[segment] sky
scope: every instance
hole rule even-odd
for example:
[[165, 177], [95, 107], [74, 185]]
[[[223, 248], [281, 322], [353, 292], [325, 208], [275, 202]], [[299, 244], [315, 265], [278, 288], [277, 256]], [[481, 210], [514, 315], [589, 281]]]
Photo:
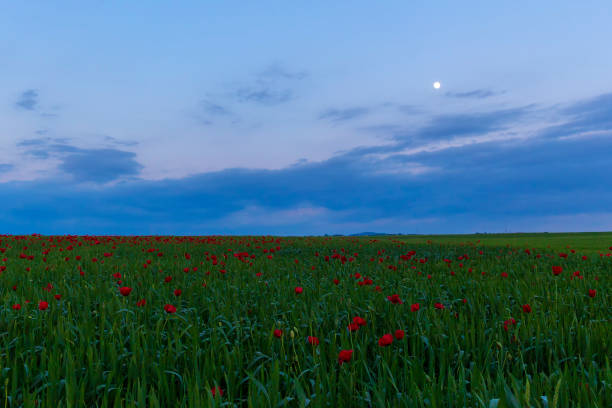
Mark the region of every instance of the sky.
[[232, 1], [130, 2], [108, 1], [16, 2], [0, 1], [0, 234], [316, 235], [373, 232], [417, 234], [493, 232], [611, 231], [612, 219], [612, 53], [607, 51], [612, 33], [612, 4], [608, 0], [583, 2], [567, 1], [362, 1], [340, 2]]

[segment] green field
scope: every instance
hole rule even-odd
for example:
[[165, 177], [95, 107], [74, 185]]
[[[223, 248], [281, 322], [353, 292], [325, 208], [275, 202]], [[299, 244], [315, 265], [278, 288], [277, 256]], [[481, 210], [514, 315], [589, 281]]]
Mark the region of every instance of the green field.
[[312, 237], [182, 237], [0, 236], [1, 307], [0, 312], [0, 385], [5, 407], [201, 407], [205, 406], [292, 407], [612, 407], [612, 372], [610, 365], [612, 322], [611, 282], [612, 270], [612, 233], [445, 236]]
[[466, 245], [507, 246], [522, 248], [527, 248], [550, 249], [562, 251], [571, 249], [584, 252], [601, 252], [605, 253], [610, 252], [609, 248], [612, 244], [612, 232], [586, 232], [582, 233], [523, 233], [501, 234], [475, 234], [453, 235], [410, 235], [392, 236], [408, 243], [426, 243], [429, 241], [459, 246]]

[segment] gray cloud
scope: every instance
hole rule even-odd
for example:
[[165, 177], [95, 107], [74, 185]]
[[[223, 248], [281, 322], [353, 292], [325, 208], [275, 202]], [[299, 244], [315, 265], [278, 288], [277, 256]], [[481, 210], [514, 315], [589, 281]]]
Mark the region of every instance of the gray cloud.
[[259, 105], [270, 106], [278, 105], [292, 100], [294, 96], [291, 90], [287, 89], [274, 89], [270, 86], [265, 85], [261, 85], [256, 87], [247, 87], [236, 90], [234, 96], [237, 101], [242, 102], [251, 102]]
[[221, 116], [227, 116], [232, 114], [230, 110], [223, 106], [219, 104], [207, 100], [201, 101], [202, 110], [206, 113], [210, 115]]
[[32, 89], [28, 89], [22, 93], [16, 103], [15, 102], [16, 107], [27, 110], [32, 111], [36, 109], [38, 102], [38, 92]]
[[255, 76], [251, 83], [236, 87], [230, 94], [231, 98], [238, 102], [245, 103], [251, 103], [263, 106], [273, 106], [285, 103], [295, 99], [295, 84], [307, 77], [307, 72], [291, 72], [285, 69], [280, 64], [271, 64], [266, 68]]
[[573, 103], [568, 106], [559, 109], [558, 113], [561, 118], [566, 120], [564, 124], [552, 126], [543, 131], [540, 136], [550, 138], [574, 135], [586, 132], [593, 132], [612, 131], [612, 93], [607, 93], [598, 96]]
[[472, 98], [481, 99], [490, 97], [500, 95], [505, 93], [505, 91], [496, 92], [491, 90], [483, 89], [474, 90], [465, 92], [445, 92], [445, 96], [449, 97], [460, 98]]
[[59, 169], [73, 176], [74, 180], [78, 182], [89, 182], [102, 183], [112, 181], [122, 176], [129, 176], [136, 175], [143, 167], [134, 159], [136, 154], [132, 152], [121, 151], [114, 149], [77, 149], [76, 152], [69, 154], [62, 158], [62, 162], [59, 167]]
[[370, 113], [370, 109], [365, 107], [352, 107], [354, 108], [336, 109], [328, 109], [322, 112], [318, 117], [318, 119], [323, 120], [329, 120], [333, 122], [344, 122], [360, 118]]

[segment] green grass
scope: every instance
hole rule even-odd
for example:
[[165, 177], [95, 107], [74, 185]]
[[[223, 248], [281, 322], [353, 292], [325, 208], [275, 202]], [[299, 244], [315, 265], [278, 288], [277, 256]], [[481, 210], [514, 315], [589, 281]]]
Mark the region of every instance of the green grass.
[[[592, 233], [581, 250], [573, 235], [546, 248], [548, 235], [524, 237], [544, 249], [526, 255], [523, 243], [497, 237], [461, 245], [448, 237], [430, 237], [431, 243], [410, 241], [412, 237], [310, 238], [244, 237], [0, 237], [0, 266], [4, 265], [0, 299], [0, 385], [5, 407], [176, 407], [231, 406], [427, 407], [554, 406], [608, 407], [612, 405], [612, 372], [609, 365], [612, 310], [610, 295], [611, 257], [607, 257], [610, 234], [602, 235], [597, 245]], [[402, 328], [407, 335], [384, 348], [378, 345], [379, 337]], [[368, 322], [356, 332], [349, 332], [346, 327], [356, 315]], [[354, 349], [351, 361], [339, 366], [338, 355], [341, 349]], [[568, 244], [577, 251], [562, 259], [557, 253]], [[386, 297], [398, 293], [404, 304], [392, 304]], [[127, 297], [119, 294], [119, 285], [134, 288]], [[504, 331], [504, 321], [514, 317], [517, 324]], [[319, 337], [319, 346], [308, 345], [307, 336]], [[211, 388], [220, 386], [224, 395], [213, 398]], [[552, 274], [553, 264], [564, 267], [559, 277]], [[176, 305], [176, 314], [165, 313], [165, 304]], [[37, 307], [40, 300], [49, 302], [49, 309], [40, 311]], [[347, 257], [345, 262], [331, 257], [334, 251]], [[372, 279], [372, 285], [358, 285], [366, 277]], [[273, 335], [274, 329], [284, 330], [281, 339]], [[532, 313], [523, 313], [523, 304], [530, 304]], [[417, 313], [410, 310], [415, 302], [421, 304]], [[588, 296], [589, 288], [597, 291], [595, 298]], [[444, 310], [435, 309], [434, 303], [443, 303]], [[296, 286], [303, 287], [303, 294], [293, 292]], [[254, 256], [234, 256], [242, 251]], [[582, 279], [572, 276], [579, 269]]]
[[432, 242], [453, 245], [468, 245], [477, 243], [481, 245], [502, 247], [509, 245], [513, 247], [524, 248], [552, 249], [566, 252], [572, 249], [579, 251], [593, 253], [603, 252], [605, 253], [610, 252], [609, 247], [612, 246], [612, 232], [586, 232], [582, 233], [523, 233], [501, 234], [475, 234], [453, 235], [403, 235], [394, 237], [411, 244]]

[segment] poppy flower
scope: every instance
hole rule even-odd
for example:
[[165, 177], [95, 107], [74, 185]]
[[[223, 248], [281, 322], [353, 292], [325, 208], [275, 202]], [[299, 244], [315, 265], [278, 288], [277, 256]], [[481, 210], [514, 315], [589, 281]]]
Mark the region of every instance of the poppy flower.
[[146, 302], [146, 300], [144, 299], [139, 300], [136, 304], [139, 307], [141, 307], [145, 306]]
[[557, 276], [562, 273], [563, 270], [562, 266], [552, 266], [552, 271], [555, 276]]
[[418, 303], [416, 303], [411, 305], [411, 311], [414, 312], [418, 311], [420, 308], [420, 304]]
[[532, 310], [530, 305], [528, 304], [524, 304], [522, 307], [524, 313], [530, 313]]
[[294, 292], [297, 294], [301, 294], [303, 292], [303, 288], [298, 286], [299, 287], [295, 287]]
[[46, 310], [48, 307], [48, 302], [44, 301], [40, 301], [38, 306], [39, 310]]
[[434, 306], [435, 308], [440, 310], [445, 309], [445, 306], [441, 303], [435, 303]]
[[353, 350], [341, 350], [339, 353], [338, 359], [339, 365], [342, 365], [343, 363], [350, 362], [351, 358], [352, 358]]
[[394, 334], [396, 339], [399, 340], [403, 339], [405, 335], [405, 332], [403, 330], [399, 329], [397, 329]]
[[183, 292], [179, 289], [175, 289], [174, 291], [174, 295], [177, 297], [179, 297], [182, 293]]
[[356, 323], [350, 323], [348, 326], [348, 330], [351, 332], [353, 332], [359, 330], [360, 326]]
[[508, 273], [506, 272], [502, 272], [501, 275], [502, 277], [506, 278], [508, 277]]
[[403, 302], [400, 298], [398, 294], [394, 294], [390, 296], [387, 296], [387, 299], [393, 304], [403, 304]]
[[380, 338], [378, 342], [379, 346], [384, 347], [390, 345], [393, 341], [393, 336], [390, 334], [385, 334]]
[[164, 307], [164, 309], [166, 312], [171, 314], [176, 312], [176, 307], [170, 304], [166, 304]]
[[54, 294], [54, 298], [57, 300], [60, 300], [61, 299], [61, 295], [60, 294], [56, 294], [55, 296]]
[[127, 296], [131, 293], [132, 289], [131, 287], [120, 287], [119, 290], [122, 296]]
[[312, 345], [318, 345], [319, 343], [319, 339], [316, 337], [312, 336], [308, 336], [307, 339], [308, 343]]
[[274, 337], [279, 338], [283, 337], [282, 336], [282, 330], [278, 329], [275, 329], [273, 333]]
[[220, 387], [213, 387], [211, 390], [212, 396], [216, 398], [217, 392], [220, 397], [223, 396], [224, 392]]
[[596, 295], [596, 290], [592, 289], [589, 289], [588, 292], [588, 296], [592, 298], [594, 298]]
[[19, 310], [21, 309], [21, 305], [19, 304], [15, 304], [12, 306], [13, 310]]
[[333, 280], [334, 284], [337, 285], [339, 284], [339, 280], [336, 278], [334, 279]]
[[366, 325], [366, 320], [361, 317], [357, 316], [353, 318], [353, 323], [354, 323], [361, 327], [362, 326]]
[[516, 320], [513, 318], [507, 319], [509, 320], [504, 321], [504, 330], [507, 331], [508, 331], [508, 327], [511, 325], [516, 325]]
[[164, 280], [164, 282], [169, 283], [171, 280], [172, 282], [172, 277], [170, 276], [166, 276]]

